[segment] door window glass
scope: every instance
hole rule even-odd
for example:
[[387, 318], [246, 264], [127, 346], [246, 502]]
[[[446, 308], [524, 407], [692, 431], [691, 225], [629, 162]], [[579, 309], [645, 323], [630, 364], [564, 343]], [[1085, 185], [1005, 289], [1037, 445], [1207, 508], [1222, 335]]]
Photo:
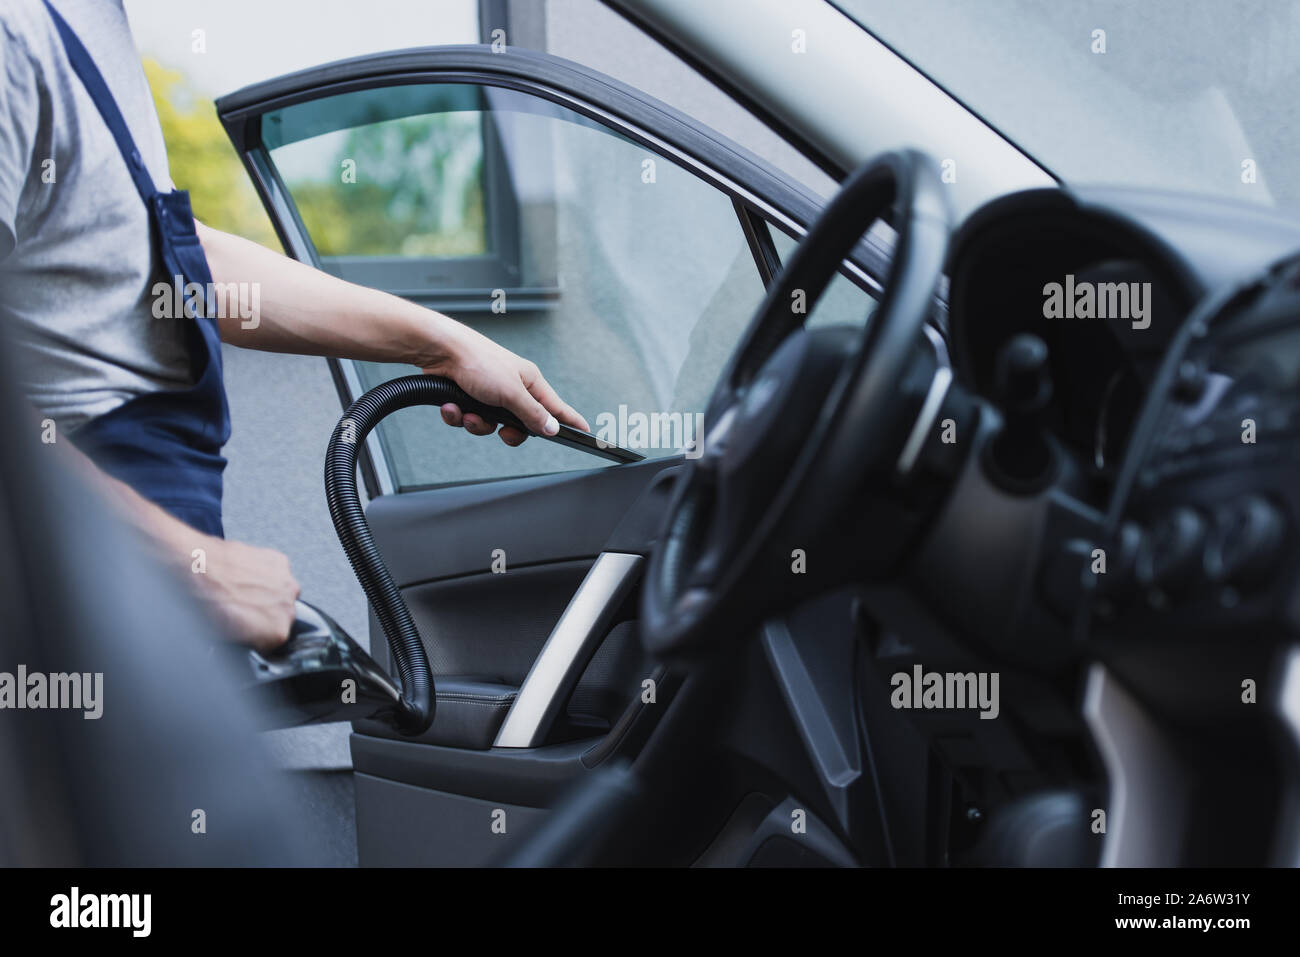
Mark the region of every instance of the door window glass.
[[[263, 118], [263, 142], [323, 269], [444, 311], [536, 363], [559, 393], [585, 416], [599, 434], [652, 456], [673, 455], [696, 438], [704, 406], [722, 367], [765, 292], [730, 196], [671, 160], [575, 111], [529, 93], [465, 83], [437, 83], [344, 93], [272, 111]], [[403, 488], [599, 466], [601, 461], [535, 438], [518, 449], [449, 432], [434, 408], [399, 411], [380, 426], [380, 440], [396, 485]], [[362, 389], [413, 371], [410, 367], [355, 363]]]

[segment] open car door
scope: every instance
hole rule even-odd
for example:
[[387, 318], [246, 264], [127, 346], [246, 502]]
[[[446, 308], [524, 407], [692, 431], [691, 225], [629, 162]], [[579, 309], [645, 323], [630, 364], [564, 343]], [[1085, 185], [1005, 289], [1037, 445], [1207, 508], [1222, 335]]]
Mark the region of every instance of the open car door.
[[[471, 865], [496, 861], [535, 831], [560, 792], [613, 757], [632, 758], [671, 699], [673, 681], [642, 653], [636, 622], [639, 574], [662, 517], [674, 465], [702, 440], [703, 409], [716, 380], [786, 254], [822, 205], [816, 197], [744, 150], [648, 96], [567, 61], [538, 53], [462, 45], [360, 57], [261, 83], [219, 99], [218, 112], [291, 256], [348, 280], [382, 289], [448, 314], [537, 363], [560, 394], [586, 416], [600, 437], [646, 454], [642, 463], [617, 465], [536, 439], [515, 450], [444, 428], [434, 408], [407, 409], [387, 419], [368, 437], [360, 458], [371, 530], [423, 636], [438, 687], [433, 728], [413, 740], [374, 723], [357, 723], [352, 739], [360, 862], [369, 865]], [[888, 250], [869, 237], [845, 266], [809, 321], [866, 321]], [[343, 406], [380, 382], [413, 372], [409, 367], [329, 360]], [[389, 665], [385, 640], [372, 614], [371, 648], [380, 664]]]

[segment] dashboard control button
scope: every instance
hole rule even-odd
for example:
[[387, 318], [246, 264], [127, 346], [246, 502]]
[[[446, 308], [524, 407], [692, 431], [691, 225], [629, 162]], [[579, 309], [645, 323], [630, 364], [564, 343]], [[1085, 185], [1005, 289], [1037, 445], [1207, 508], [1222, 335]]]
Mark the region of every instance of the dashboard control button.
[[1251, 495], [1218, 510], [1205, 554], [1205, 572], [1212, 581], [1230, 582], [1246, 588], [1260, 583], [1279, 552], [1284, 537], [1286, 522], [1280, 510], [1263, 496]]
[[1137, 557], [1136, 573], [1139, 583], [1146, 588], [1158, 588], [1170, 594], [1187, 589], [1197, 584], [1201, 576], [1208, 523], [1200, 513], [1191, 507], [1178, 506], [1161, 515], [1151, 528], [1150, 533], [1143, 541]]
[[1136, 570], [1138, 559], [1142, 553], [1145, 535], [1141, 527], [1132, 522], [1125, 522], [1119, 530], [1117, 540], [1106, 547], [1106, 560], [1105, 573], [1088, 576], [1095, 581], [1094, 590], [1098, 598], [1115, 599], [1125, 599], [1134, 592], [1138, 583]]
[[1205, 393], [1209, 378], [1209, 371], [1204, 361], [1196, 359], [1185, 359], [1178, 367], [1171, 388], [1172, 395], [1176, 400], [1189, 405], [1196, 403]]

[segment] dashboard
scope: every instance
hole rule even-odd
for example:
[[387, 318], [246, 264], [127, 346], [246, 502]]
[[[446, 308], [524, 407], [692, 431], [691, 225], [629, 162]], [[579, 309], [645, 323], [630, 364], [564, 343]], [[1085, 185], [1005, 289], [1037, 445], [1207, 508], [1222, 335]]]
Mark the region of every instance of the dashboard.
[[969, 389], [999, 405], [998, 355], [1010, 338], [1027, 332], [1046, 344], [1052, 393], [1042, 417], [1043, 425], [1081, 467], [1099, 506], [1108, 500], [1136, 422], [1167, 349], [1194, 306], [1213, 288], [1263, 266], [1300, 246], [1300, 226], [1264, 210], [1199, 197], [1124, 189], [1071, 190], [1062, 188], [1029, 191], [998, 199], [972, 214], [955, 237], [949, 264], [949, 336], [956, 375]]
[[[1025, 794], [1059, 780], [1102, 781], [1136, 795], [1156, 767], [1176, 782], [1169, 791], [1135, 797], [1129, 806], [1152, 812], [1140, 828], [1173, 844], [1193, 833], [1213, 835], [1195, 862], [1264, 858], [1270, 846], [1277, 796], [1294, 781], [1294, 745], [1276, 717], [1292, 699], [1300, 617], [1300, 224], [1251, 206], [1159, 192], [1062, 188], [1009, 194], [972, 213], [953, 238], [947, 265], [947, 344], [958, 391], [981, 398], [971, 451], [906, 573], [911, 604], [882, 585], [870, 598], [896, 642], [889, 667], [899, 667], [921, 648], [929, 659], [960, 661], [957, 670], [998, 669], [1019, 725], [963, 728], [960, 747], [947, 717], [914, 719], [951, 765], [986, 772], [968, 787], [990, 791], [1029, 766], [1042, 776], [1005, 787]], [[1192, 818], [1192, 805], [1216, 808], [1213, 818]]]
[[[1157, 670], [1166, 667], [1159, 649], [1167, 638], [1185, 654], [1194, 635], [1266, 634], [1280, 627], [1300, 627], [1300, 551], [1292, 547], [1300, 533], [1300, 261], [1300, 225], [1265, 209], [1181, 195], [1131, 190], [1084, 191], [1057, 189], [1012, 194], [977, 210], [955, 236], [949, 262], [949, 347], [955, 374], [964, 387], [1008, 415], [1001, 365], [1012, 339], [1036, 338], [1050, 391], [1032, 414], [1032, 430], [1059, 446], [1068, 476], [1054, 494], [1069, 504], [1043, 526], [1052, 528], [1039, 588], [1047, 602], [1097, 641], [1113, 640], [1124, 656], [1151, 653]], [[1096, 548], [1107, 554], [1106, 575], [1076, 573], [1079, 557]], [[1082, 619], [1065, 612], [1086, 609]]]

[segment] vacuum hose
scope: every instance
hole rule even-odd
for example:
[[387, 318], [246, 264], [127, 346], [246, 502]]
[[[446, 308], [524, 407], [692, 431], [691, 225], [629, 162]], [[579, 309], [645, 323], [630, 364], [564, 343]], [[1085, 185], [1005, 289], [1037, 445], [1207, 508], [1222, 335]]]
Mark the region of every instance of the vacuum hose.
[[380, 622], [397, 670], [402, 694], [392, 719], [397, 729], [408, 735], [418, 735], [432, 725], [436, 701], [434, 684], [424, 644], [400, 591], [376, 547], [361, 505], [356, 480], [357, 451], [378, 422], [399, 409], [421, 405], [440, 406], [451, 402], [488, 420], [532, 434], [515, 415], [501, 408], [488, 406], [470, 397], [451, 380], [431, 375], [410, 375], [385, 382], [364, 394], [349, 407], [331, 435], [325, 459], [325, 489], [332, 521], [349, 562]]

